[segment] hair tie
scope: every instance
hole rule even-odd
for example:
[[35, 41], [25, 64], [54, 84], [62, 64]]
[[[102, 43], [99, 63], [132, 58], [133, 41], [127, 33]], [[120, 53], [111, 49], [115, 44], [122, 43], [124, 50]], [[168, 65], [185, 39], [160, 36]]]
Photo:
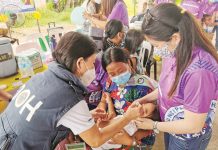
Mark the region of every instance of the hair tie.
[[181, 14], [183, 14], [187, 11], [183, 8], [182, 7]]
[[186, 9], [180, 6], [181, 5], [177, 3], [176, 5], [181, 9], [180, 13], [183, 14], [186, 12]]

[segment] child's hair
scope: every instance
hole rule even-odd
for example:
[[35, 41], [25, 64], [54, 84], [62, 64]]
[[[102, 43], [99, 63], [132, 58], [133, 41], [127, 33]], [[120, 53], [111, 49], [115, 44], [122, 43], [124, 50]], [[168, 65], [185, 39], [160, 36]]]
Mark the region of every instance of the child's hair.
[[106, 24], [105, 31], [105, 36], [103, 40], [103, 49], [104, 51], [108, 49], [106, 48], [109, 48], [109, 46], [107, 42], [107, 40], [108, 38], [113, 39], [120, 31], [121, 33], [123, 29], [123, 25], [121, 21], [112, 19], [113, 20], [111, 20]]
[[176, 89], [180, 78], [186, 67], [190, 64], [192, 55], [192, 51], [194, 47], [199, 46], [207, 52], [211, 54], [216, 60], [218, 63], [218, 56], [216, 50], [199, 25], [194, 17], [190, 13], [186, 11], [174, 4], [170, 3], [164, 3], [158, 5], [146, 13], [142, 26], [142, 30], [144, 34], [158, 41], [166, 41], [166, 42], [171, 40], [171, 36], [175, 33], [180, 33], [181, 40], [175, 52], [176, 54], [176, 62], [177, 68], [176, 73], [175, 80], [167, 96], [172, 96]]
[[202, 25], [203, 25], [206, 19], [206, 18], [211, 17], [212, 17], [212, 16], [208, 14], [204, 14], [201, 20]]
[[144, 36], [142, 32], [138, 30], [134, 29], [132, 29], [128, 31], [126, 35], [125, 42], [125, 47], [130, 53], [131, 54], [135, 54], [135, 53], [137, 50], [139, 46], [140, 46], [144, 39]]
[[103, 54], [102, 59], [102, 66], [105, 71], [106, 71], [106, 67], [113, 62], [118, 62], [129, 63], [130, 61], [130, 57], [128, 53], [126, 53], [128, 52], [120, 48], [111, 48], [107, 49]]

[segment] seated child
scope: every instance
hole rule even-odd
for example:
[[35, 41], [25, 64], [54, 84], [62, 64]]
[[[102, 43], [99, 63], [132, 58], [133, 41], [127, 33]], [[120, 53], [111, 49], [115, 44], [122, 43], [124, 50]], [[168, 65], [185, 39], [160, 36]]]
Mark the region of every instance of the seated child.
[[[109, 77], [105, 85], [104, 91], [104, 95], [101, 101], [98, 106], [99, 108], [106, 109], [106, 105], [108, 105], [108, 120], [111, 120], [118, 115], [124, 115], [126, 111], [133, 101], [142, 97], [153, 91], [157, 86], [156, 82], [151, 79], [145, 75], [136, 74], [132, 71], [132, 67], [130, 62], [131, 60], [129, 55], [126, 51], [119, 48], [110, 48], [103, 54], [102, 59], [102, 66], [107, 72]], [[153, 132], [149, 131], [140, 131], [135, 127], [134, 121], [132, 125], [127, 125], [124, 129], [129, 136], [135, 138], [136, 140], [140, 140], [142, 146], [152, 147], [154, 143], [155, 138]], [[143, 109], [144, 113], [143, 117], [151, 117], [152, 113], [155, 109], [155, 104], [151, 103], [143, 104]], [[105, 126], [109, 123], [104, 121], [99, 124], [99, 127]]]
[[202, 19], [201, 22], [202, 20], [202, 25], [204, 30], [206, 33], [209, 39], [212, 40], [214, 35], [214, 31], [215, 31], [214, 25], [212, 17], [212, 15], [204, 14]]
[[132, 66], [136, 73], [139, 74], [144, 74], [144, 70], [142, 65], [141, 64], [139, 60], [139, 55], [141, 48], [141, 46], [144, 40], [144, 36], [142, 32], [138, 30], [134, 29], [132, 29], [128, 31], [125, 38], [125, 51], [126, 49], [129, 53], [131, 58]]
[[117, 47], [121, 47], [121, 44], [124, 37], [124, 32], [123, 34], [124, 28], [122, 22], [121, 22], [117, 20], [110, 20], [107, 24], [105, 30], [105, 35], [103, 45], [104, 48], [103, 51], [99, 52], [96, 57], [95, 64], [95, 74], [96, 74], [95, 78], [91, 84], [87, 87], [89, 93], [86, 97], [86, 100], [88, 104], [90, 110], [95, 109], [101, 100], [103, 87], [105, 83], [108, 76], [108, 75], [104, 69], [102, 68], [102, 64], [101, 60], [102, 58], [102, 54], [109, 48]]

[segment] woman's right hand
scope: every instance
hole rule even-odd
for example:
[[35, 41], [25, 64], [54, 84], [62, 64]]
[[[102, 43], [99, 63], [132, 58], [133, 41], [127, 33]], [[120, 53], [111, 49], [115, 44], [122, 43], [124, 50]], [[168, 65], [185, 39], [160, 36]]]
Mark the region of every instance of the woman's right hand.
[[84, 12], [83, 15], [84, 18], [89, 20], [92, 16], [88, 13], [86, 12]]
[[158, 89], [157, 87], [154, 91], [141, 98], [134, 101], [131, 105], [132, 107], [133, 105], [133, 107], [139, 103], [142, 104], [151, 103], [155, 102], [158, 98]]
[[137, 105], [131, 105], [128, 109], [124, 115], [124, 117], [125, 117], [129, 120], [133, 120], [144, 115], [144, 113], [142, 105], [138, 103]]
[[131, 105], [133, 107], [139, 105], [137, 104], [142, 104], [141, 99], [136, 99], [138, 100], [133, 101]]
[[96, 109], [90, 111], [91, 114], [94, 119], [95, 120], [99, 120], [100, 119], [101, 120], [107, 117], [107, 114], [105, 110], [100, 108], [96, 108]]

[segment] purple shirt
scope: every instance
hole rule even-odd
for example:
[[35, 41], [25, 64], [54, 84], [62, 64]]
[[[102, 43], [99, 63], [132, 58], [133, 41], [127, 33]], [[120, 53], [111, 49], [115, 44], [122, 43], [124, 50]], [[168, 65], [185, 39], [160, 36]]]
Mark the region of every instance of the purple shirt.
[[181, 7], [182, 7], [191, 13], [195, 16], [198, 17], [199, 16], [199, 12], [202, 12], [201, 8], [200, 10], [201, 6], [201, 3], [200, 3], [195, 0], [185, 0], [181, 3]]
[[181, 5], [184, 8], [190, 12], [195, 16], [200, 19], [202, 18], [204, 14], [207, 14], [212, 15], [214, 11], [215, 12], [218, 9], [218, 5], [217, 1], [216, 3], [211, 3], [207, 0], [203, 0], [200, 2], [195, 1], [197, 0], [184, 0]]
[[[101, 99], [102, 95], [102, 91], [108, 77], [107, 71], [106, 73], [104, 69], [103, 69], [101, 60], [102, 56], [103, 53], [101, 51], [97, 56], [95, 62], [95, 74], [96, 74], [95, 78], [87, 88], [89, 93], [85, 98], [87, 103], [89, 104], [89, 108], [92, 109], [96, 107], [99, 103]], [[93, 106], [90, 106], [91, 105]]]
[[168, 93], [175, 78], [176, 68], [175, 61], [176, 61], [175, 57], [165, 58], [163, 61], [163, 65], [158, 88], [159, 90], [159, 106], [161, 118], [164, 121], [170, 121], [179, 120], [184, 118], [184, 109], [196, 113], [208, 113], [204, 128], [203, 128], [201, 133], [197, 134], [174, 135], [182, 139], [187, 138], [192, 138], [200, 135], [206, 132], [211, 129], [215, 114], [216, 103], [218, 98], [218, 65], [214, 58], [208, 53], [197, 47], [193, 52], [192, 58], [192, 62], [185, 70], [181, 77], [175, 93], [172, 98], [168, 98]]
[[108, 21], [109, 20], [115, 19], [121, 21], [124, 25], [128, 27], [129, 25], [128, 13], [127, 8], [123, 0], [118, 0], [114, 7], [113, 7], [112, 11], [108, 17]]
[[[212, 3], [207, 0], [202, 0], [199, 2], [196, 0], [183, 0], [182, 4], [181, 2], [181, 7], [182, 7], [191, 13], [195, 16], [200, 19], [203, 17], [203, 14], [207, 14], [212, 15], [214, 11], [217, 11], [218, 9], [218, 2], [216, 2]], [[156, 0], [157, 5], [158, 4], [163, 3], [168, 3], [171, 1], [169, 0]]]
[[96, 58], [94, 66], [95, 66], [95, 72], [96, 76], [95, 78], [89, 86], [87, 87], [89, 92], [91, 92], [102, 91], [108, 77], [108, 76], [107, 72], [103, 69], [102, 64], [102, 60], [101, 62], [102, 56], [103, 53], [101, 52], [99, 53], [98, 54]]

